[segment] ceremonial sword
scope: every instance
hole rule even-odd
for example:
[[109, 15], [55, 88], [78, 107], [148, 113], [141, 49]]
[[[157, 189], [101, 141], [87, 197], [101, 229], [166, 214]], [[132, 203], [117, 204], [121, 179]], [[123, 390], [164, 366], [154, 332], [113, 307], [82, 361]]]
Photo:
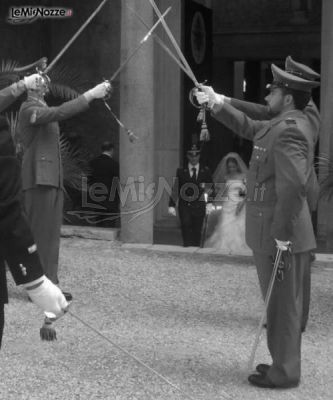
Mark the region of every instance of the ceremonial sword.
[[[133, 57], [139, 50], [148, 39], [159, 24], [162, 20], [164, 16], [168, 14], [172, 7], [169, 7], [164, 13], [156, 22], [147, 33], [141, 40], [138, 45], [130, 54], [121, 64], [117, 70], [113, 73], [108, 82], [112, 83], [122, 70]], [[107, 98], [105, 98], [104, 101], [105, 106], [109, 111], [120, 127], [125, 130], [128, 135], [131, 142], [138, 138], [130, 129], [126, 128], [124, 124], [120, 121], [112, 111], [111, 108], [106, 101]]]
[[184, 65], [187, 72], [186, 72], [189, 77], [194, 83], [196, 87], [200, 87], [200, 85], [195, 76], [191, 68], [181, 50], [177, 42], [168, 26], [165, 21], [163, 17], [154, 0], [149, 0], [150, 3], [155, 11], [157, 15], [161, 20], [161, 22], [176, 51], [180, 59]]
[[264, 326], [264, 322], [266, 317], [270, 299], [272, 294], [274, 284], [277, 274], [278, 269], [280, 264], [282, 255], [284, 251], [290, 251], [290, 242], [287, 250], [281, 250], [278, 246], [277, 251], [275, 258], [273, 269], [268, 287], [266, 294], [264, 303], [264, 307], [257, 330], [257, 333], [253, 344], [251, 354], [248, 363], [248, 369], [251, 373], [253, 367], [255, 356], [256, 351], [258, 347], [261, 334]]
[[[166, 44], [162, 41], [158, 35], [154, 33], [152, 36], [156, 41], [166, 52], [176, 63], [183, 71], [187, 75], [187, 71], [184, 65], [177, 58], [172, 52]], [[145, 27], [149, 29], [148, 25], [145, 21], [134, 9], [127, 5], [126, 5], [129, 10], [134, 14]]]
[[121, 71], [127, 64], [142, 46], [148, 39], [160, 23], [163, 23], [164, 19], [163, 19], [170, 11], [172, 7], [169, 7], [159, 18], [156, 22], [143, 38], [139, 43], [138, 45], [130, 54], [120, 66], [113, 74], [108, 81], [112, 82], [118, 76]]
[[56, 63], [62, 56], [65, 52], [81, 33], [85, 28], [91, 21], [104, 5], [108, 0], [103, 0], [100, 4], [79, 29], [67, 43], [53, 60], [46, 68], [46, 69], [42, 72], [46, 74]]
[[162, 17], [161, 13], [156, 4], [154, 0], [149, 0], [149, 1], [156, 13], [159, 18], [162, 18], [162, 24], [177, 53], [184, 67], [184, 68], [178, 63], [177, 63], [186, 74], [193, 82], [196, 88], [190, 91], [190, 101], [196, 108], [200, 108], [200, 111], [197, 117], [197, 121], [202, 123], [201, 124], [200, 140], [204, 142], [208, 141], [210, 138], [206, 122], [206, 115], [207, 105], [203, 104], [197, 107], [191, 99], [193, 99], [194, 90], [200, 89], [201, 85], [197, 80], [190, 66], [182, 52], [177, 42], [168, 26], [165, 21]]

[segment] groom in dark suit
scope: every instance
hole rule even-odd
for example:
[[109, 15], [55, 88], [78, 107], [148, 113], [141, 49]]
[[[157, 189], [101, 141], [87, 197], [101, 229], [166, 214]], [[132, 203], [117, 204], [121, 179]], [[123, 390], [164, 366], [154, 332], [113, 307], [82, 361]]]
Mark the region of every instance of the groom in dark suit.
[[208, 199], [213, 197], [213, 182], [212, 175], [208, 167], [203, 166], [200, 162], [200, 150], [196, 145], [192, 145], [191, 149], [187, 150], [187, 157], [188, 163], [182, 168], [177, 168], [176, 179], [173, 186], [172, 194], [169, 201], [169, 214], [176, 216], [176, 205], [178, 205], [178, 209], [181, 227], [183, 242], [184, 247], [193, 246], [200, 246], [201, 240], [201, 232], [207, 206], [207, 212], [213, 207], [211, 203], [207, 203]]

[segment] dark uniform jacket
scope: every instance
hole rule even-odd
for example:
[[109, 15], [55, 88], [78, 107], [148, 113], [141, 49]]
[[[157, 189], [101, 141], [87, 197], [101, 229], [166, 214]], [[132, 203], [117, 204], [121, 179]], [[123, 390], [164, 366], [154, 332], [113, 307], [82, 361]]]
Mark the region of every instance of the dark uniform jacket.
[[[233, 98], [231, 98], [231, 105], [239, 110], [243, 112], [252, 119], [257, 120], [269, 120], [273, 118], [273, 116], [268, 106], [245, 101]], [[311, 132], [313, 136], [314, 144], [315, 146], [319, 138], [320, 122], [320, 114], [318, 109], [312, 99], [311, 100], [306, 107], [303, 112], [307, 117], [311, 127]], [[311, 174], [310, 174], [307, 186], [307, 195], [309, 206], [311, 211], [315, 211], [317, 208], [319, 197], [320, 189], [316, 173], [314, 167]]]
[[6, 274], [4, 260], [6, 261], [17, 285], [30, 282], [40, 277], [44, 274], [29, 226], [23, 212], [21, 201], [21, 167], [19, 162], [15, 155], [15, 148], [8, 128], [8, 124], [4, 117], [0, 117], [0, 303], [6, 303], [8, 299], [6, 280]]
[[[113, 212], [117, 212], [119, 203], [119, 163], [107, 154], [101, 154], [89, 162], [91, 172], [89, 181], [90, 185], [96, 184], [99, 185], [103, 185], [103, 190], [105, 190], [106, 198], [105, 200], [99, 202], [99, 205], [103, 206], [106, 211]], [[94, 200], [90, 198], [90, 202], [94, 203]]]
[[37, 185], [45, 185], [59, 188], [63, 188], [63, 175], [59, 139], [59, 126], [58, 121], [64, 120], [88, 108], [88, 103], [83, 95], [75, 99], [64, 103], [57, 107], [48, 107], [44, 102], [33, 99], [29, 99], [22, 104], [20, 109], [18, 121], [18, 130], [24, 149], [24, 153], [22, 165], [22, 178], [23, 190], [31, 189]]
[[210, 202], [214, 195], [214, 191], [212, 175], [209, 168], [199, 165], [199, 170], [197, 180], [191, 177], [191, 171], [186, 167], [177, 169], [175, 182], [174, 183], [171, 196], [169, 202], [169, 207], [174, 207], [178, 204], [179, 207], [188, 207], [196, 208], [200, 212], [204, 212], [206, 204], [205, 202], [204, 193], [206, 192], [209, 196]]
[[212, 112], [215, 117], [234, 132], [254, 142], [254, 146], [247, 176], [246, 241], [253, 251], [261, 253], [274, 255], [276, 250], [274, 239], [289, 240], [293, 243], [292, 249], [294, 253], [304, 252], [315, 248], [316, 245], [306, 193], [307, 182], [313, 167], [314, 143], [312, 130], [308, 120], [304, 113], [296, 110], [287, 112], [269, 121], [254, 121], [229, 104], [225, 103], [223, 107], [215, 106]]

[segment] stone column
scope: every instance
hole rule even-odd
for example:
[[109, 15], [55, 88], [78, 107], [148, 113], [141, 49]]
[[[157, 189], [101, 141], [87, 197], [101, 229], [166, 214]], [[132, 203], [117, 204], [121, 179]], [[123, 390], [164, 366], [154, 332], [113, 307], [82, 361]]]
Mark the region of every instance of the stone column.
[[[322, 120], [320, 138], [320, 154], [324, 155], [330, 159], [330, 163], [333, 163], [333, 142], [332, 138], [333, 132], [333, 96], [332, 98], [333, 89], [333, 4], [332, 0], [323, 0], [322, 7], [321, 57], [321, 117]], [[326, 242], [331, 251], [333, 248], [333, 201], [320, 201], [318, 212], [318, 232], [319, 236], [326, 235]]]
[[[120, 120], [140, 138], [136, 142], [131, 143], [125, 132], [120, 131], [120, 154], [121, 210], [121, 240], [128, 243], [153, 243], [153, 222], [154, 208], [150, 205], [151, 199], [149, 195], [154, 176], [154, 63], [153, 42], [151, 37], [141, 48], [122, 71], [119, 78], [120, 84]], [[140, 41], [145, 35], [147, 30], [138, 19], [126, 5], [127, 4], [139, 14], [151, 27], [154, 23], [153, 10], [148, 1], [129, 0], [122, 2], [121, 21], [121, 60], [125, 59], [138, 45]]]
[[[155, 178], [158, 186], [156, 192], [155, 224], [159, 227], [174, 227], [178, 225], [178, 218], [168, 216], [168, 208], [169, 194], [168, 189], [171, 189], [172, 184], [172, 180], [180, 163], [182, 151], [181, 144], [181, 132], [182, 110], [181, 103], [182, 97], [182, 73], [180, 69], [173, 59], [164, 51], [159, 44], [155, 42], [155, 142], [155, 153], [156, 173]], [[163, 0], [159, 2], [159, 7], [161, 11], [167, 9], [170, 5], [172, 8], [166, 19], [168, 25], [178, 44], [181, 46], [182, 10], [182, 2], [178, 0]], [[164, 29], [161, 27], [157, 31], [158, 35], [174, 54], [176, 53]]]

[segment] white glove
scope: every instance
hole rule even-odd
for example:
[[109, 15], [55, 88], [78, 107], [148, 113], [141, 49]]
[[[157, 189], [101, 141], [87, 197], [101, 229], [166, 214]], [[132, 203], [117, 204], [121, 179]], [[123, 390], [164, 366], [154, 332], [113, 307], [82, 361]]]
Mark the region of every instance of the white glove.
[[223, 105], [225, 96], [224, 95], [220, 95], [215, 92], [212, 87], [201, 85], [199, 89], [194, 92], [195, 95], [199, 104], [203, 104], [207, 103], [209, 108], [212, 108], [215, 104], [222, 105]]
[[29, 76], [24, 77], [23, 82], [24, 80], [24, 84], [27, 90], [35, 90], [39, 88], [42, 84], [43, 82], [43, 78], [40, 74], [36, 73]]
[[276, 246], [277, 248], [282, 251], [286, 251], [290, 249], [291, 243], [290, 241], [283, 241], [276, 239], [275, 238]]
[[176, 211], [175, 207], [168, 207], [168, 213], [172, 216], [176, 216]]
[[[61, 290], [54, 284], [45, 276], [43, 276], [35, 281], [34, 281], [24, 285], [27, 290], [28, 294], [32, 301], [44, 311], [47, 316], [57, 318], [62, 315], [66, 310], [69, 305], [64, 296]], [[36, 284], [42, 281], [42, 282], [38, 287], [31, 289], [28, 287], [32, 287]]]
[[206, 214], [210, 214], [214, 209], [215, 211], [215, 206], [211, 203], [207, 203], [206, 208]]
[[109, 82], [105, 81], [97, 85], [96, 86], [85, 93], [84, 94], [87, 98], [88, 100], [93, 99], [100, 99], [106, 97], [106, 95], [110, 92], [111, 88], [111, 84]]

